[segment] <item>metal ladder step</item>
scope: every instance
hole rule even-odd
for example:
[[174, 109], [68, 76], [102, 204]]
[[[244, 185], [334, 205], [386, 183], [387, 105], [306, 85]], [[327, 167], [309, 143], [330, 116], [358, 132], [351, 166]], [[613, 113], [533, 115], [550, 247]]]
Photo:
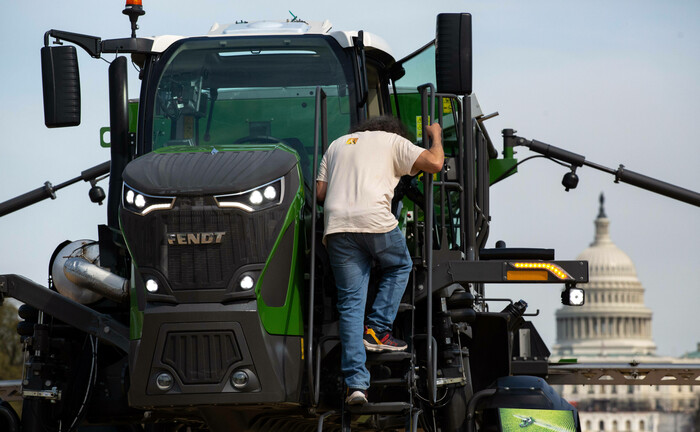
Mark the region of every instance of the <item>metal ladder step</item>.
[[387, 378], [383, 379], [371, 380], [371, 386], [376, 387], [388, 387], [392, 386], [394, 387], [403, 386], [408, 387], [407, 379], [403, 378]]
[[347, 406], [346, 409], [352, 414], [403, 414], [407, 413], [411, 410], [412, 406], [410, 403], [404, 402], [385, 402], [381, 403], [370, 403], [360, 406]]
[[400, 303], [398, 310], [399, 313], [411, 310], [414, 310], [415, 308], [412, 304], [408, 303]]
[[404, 360], [411, 359], [414, 355], [410, 352], [403, 351], [401, 352], [391, 352], [377, 353], [367, 352], [367, 358], [366, 362], [369, 364], [379, 364], [389, 362], [399, 362]]

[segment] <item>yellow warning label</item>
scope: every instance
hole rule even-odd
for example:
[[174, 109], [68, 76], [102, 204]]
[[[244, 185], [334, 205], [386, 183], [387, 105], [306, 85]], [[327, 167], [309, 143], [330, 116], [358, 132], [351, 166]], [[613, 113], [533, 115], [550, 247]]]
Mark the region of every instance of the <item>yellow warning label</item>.
[[356, 143], [358, 139], [359, 138], [349, 138], [346, 142], [346, 144], [350, 145], [355, 144], [356, 144]]
[[444, 98], [442, 99], [443, 103], [443, 113], [452, 113], [452, 110], [451, 99], [447, 98]]
[[[422, 139], [422, 116], [416, 116], [416, 133], [417, 139]], [[430, 121], [430, 117], [428, 117], [428, 121]]]

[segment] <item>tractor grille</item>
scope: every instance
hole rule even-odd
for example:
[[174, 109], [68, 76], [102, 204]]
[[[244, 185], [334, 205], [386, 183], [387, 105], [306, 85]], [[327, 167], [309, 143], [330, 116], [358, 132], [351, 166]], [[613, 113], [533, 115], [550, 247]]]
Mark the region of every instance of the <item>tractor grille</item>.
[[162, 362], [173, 368], [184, 384], [213, 384], [222, 382], [229, 367], [242, 359], [241, 353], [233, 331], [220, 331], [218, 332], [172, 332], [167, 335], [163, 353]]
[[199, 288], [216, 289], [223, 289], [227, 287], [235, 271], [242, 265], [265, 262], [278, 235], [285, 209], [276, 209], [249, 215], [238, 211], [222, 210], [218, 209], [207, 211], [185, 210], [169, 212], [165, 218], [168, 232], [225, 232], [221, 244], [197, 245], [167, 245], [167, 268], [165, 273], [173, 290], [182, 290]]
[[[199, 289], [227, 289], [237, 269], [243, 265], [262, 263], [266, 261], [281, 229], [288, 207], [283, 204], [263, 211], [249, 213], [235, 209], [222, 209], [213, 204], [205, 203], [212, 198], [196, 197], [179, 197], [173, 209], [165, 211], [156, 211], [142, 217], [123, 211], [122, 222], [133, 254], [140, 268], [154, 268], [164, 275], [173, 291]], [[168, 233], [212, 233], [225, 232], [220, 243], [200, 244], [168, 244]]]

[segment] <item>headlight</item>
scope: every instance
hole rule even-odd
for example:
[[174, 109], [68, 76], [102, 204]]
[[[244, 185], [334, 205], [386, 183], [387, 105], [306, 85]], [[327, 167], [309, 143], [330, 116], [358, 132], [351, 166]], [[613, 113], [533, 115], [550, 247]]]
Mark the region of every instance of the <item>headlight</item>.
[[174, 197], [166, 197], [147, 195], [132, 188], [125, 183], [123, 184], [122, 204], [123, 207], [128, 210], [141, 215], [145, 215], [155, 210], [163, 210], [172, 209], [175, 199]]
[[224, 208], [229, 207], [238, 208], [250, 212], [261, 210], [277, 205], [281, 203], [284, 195], [284, 186], [283, 177], [271, 182], [246, 191], [233, 194], [214, 196], [218, 206]]

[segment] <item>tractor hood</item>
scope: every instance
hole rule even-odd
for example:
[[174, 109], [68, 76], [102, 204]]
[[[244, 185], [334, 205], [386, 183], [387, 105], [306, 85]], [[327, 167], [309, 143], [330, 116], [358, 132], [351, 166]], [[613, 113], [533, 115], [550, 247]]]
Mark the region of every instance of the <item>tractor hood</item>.
[[170, 147], [165, 151], [152, 152], [136, 159], [127, 165], [123, 173], [125, 183], [143, 193], [160, 196], [187, 196], [207, 194], [225, 194], [245, 191], [283, 176], [289, 172], [297, 163], [297, 155], [279, 145], [259, 146], [248, 146], [222, 147], [199, 147], [193, 151], [192, 147], [176, 148]]

